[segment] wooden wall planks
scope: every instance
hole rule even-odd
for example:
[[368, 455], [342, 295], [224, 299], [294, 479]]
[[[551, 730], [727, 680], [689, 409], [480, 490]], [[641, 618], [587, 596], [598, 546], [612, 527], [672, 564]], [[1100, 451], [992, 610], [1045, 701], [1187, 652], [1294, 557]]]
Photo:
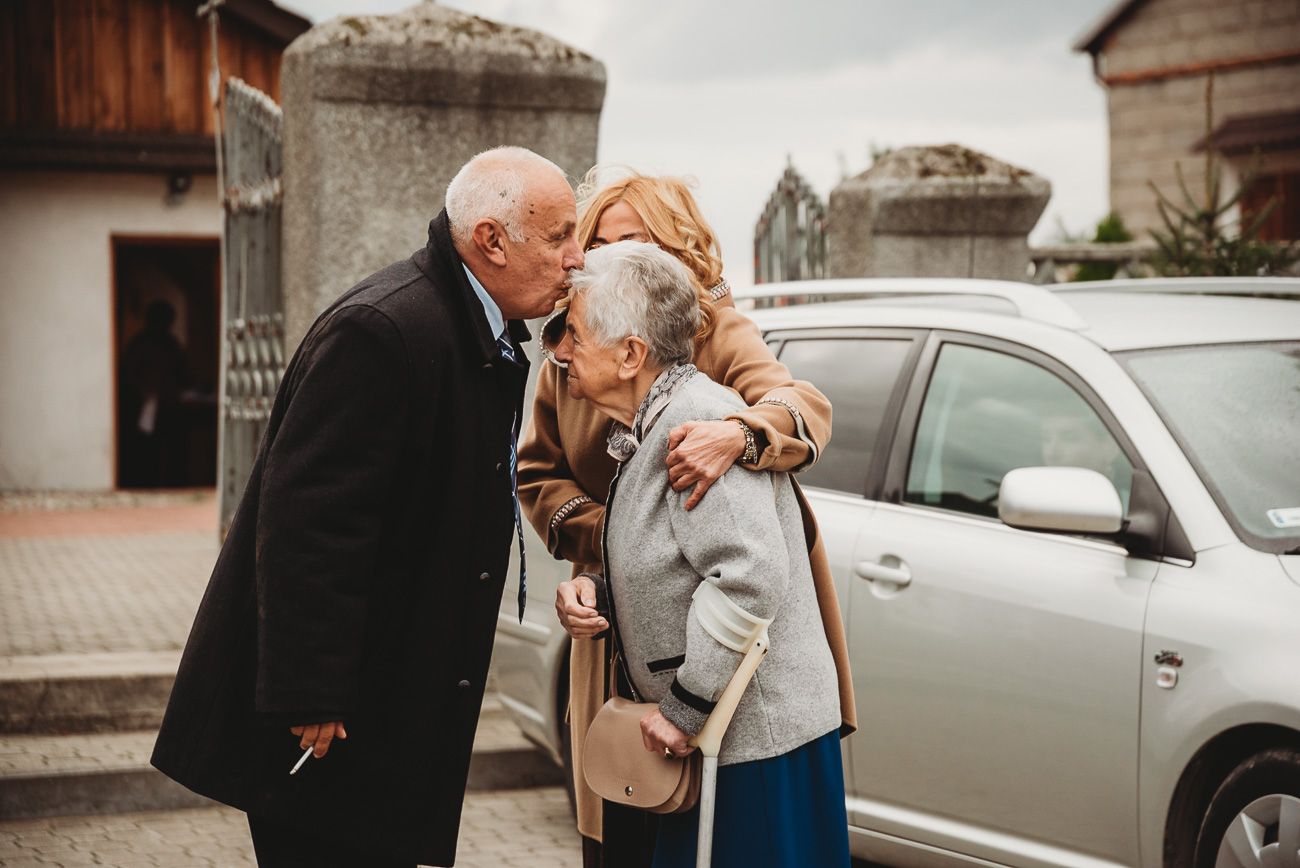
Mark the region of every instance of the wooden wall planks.
[[25, 126], [52, 127], [57, 123], [57, 69], [55, 61], [55, 23], [54, 8], [48, 3], [29, 2], [21, 5], [18, 21], [20, 28], [15, 54], [18, 65], [18, 123]]
[[[0, 0], [0, 127], [40, 130], [198, 134], [212, 135], [214, 124], [208, 96], [211, 46], [207, 21], [195, 17], [195, 0]], [[234, 75], [279, 99], [280, 58], [286, 45], [231, 15], [221, 17], [218, 57], [223, 78]]]
[[128, 127], [128, 94], [127, 79], [129, 67], [128, 44], [128, 0], [93, 0], [92, 42], [90, 48], [93, 54], [93, 79], [94, 107], [92, 128], [98, 131], [126, 131]]
[[163, 8], [166, 37], [163, 48], [165, 117], [168, 131], [192, 133], [202, 129], [202, 116], [207, 113], [207, 85], [201, 60], [200, 44], [206, 33], [206, 24], [194, 15], [192, 4], [182, 0], [166, 0]]
[[128, 128], [134, 131], [163, 131], [167, 129], [165, 114], [163, 4], [154, 0], [128, 0], [128, 54], [127, 87]]
[[[243, 44], [242, 69], [243, 74], [241, 78], [248, 84], [266, 93], [270, 93], [270, 67], [272, 60], [267, 51], [265, 42], [253, 33]], [[279, 56], [277, 51], [273, 57], [278, 62]]]
[[55, 0], [57, 51], [59, 74], [58, 89], [58, 128], [63, 129], [86, 129], [93, 127], [94, 111], [94, 95], [93, 8], [88, 0]]
[[10, 61], [0, 61], [0, 124], [7, 126], [16, 126], [18, 121], [17, 97], [18, 89], [17, 75], [16, 42], [18, 31], [18, 6], [10, 3], [0, 3], [0, 58], [10, 58]]

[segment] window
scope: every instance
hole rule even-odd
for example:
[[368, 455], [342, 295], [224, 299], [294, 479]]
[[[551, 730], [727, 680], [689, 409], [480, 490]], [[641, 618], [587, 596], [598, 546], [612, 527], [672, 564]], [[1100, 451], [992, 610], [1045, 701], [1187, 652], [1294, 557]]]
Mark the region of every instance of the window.
[[905, 501], [996, 518], [998, 492], [1003, 476], [1012, 469], [1031, 466], [1077, 466], [1099, 471], [1116, 485], [1126, 510], [1133, 468], [1100, 418], [1072, 387], [1044, 368], [1013, 355], [957, 344], [943, 346], [926, 394], [911, 455]]
[[799, 475], [800, 484], [864, 495], [870, 465], [891, 396], [912, 344], [909, 339], [871, 339], [837, 338], [833, 339], [788, 340], [784, 345], [779, 359], [790, 369], [794, 378], [811, 382], [831, 400], [833, 416], [832, 439], [814, 466]]
[[1120, 358], [1143, 388], [1244, 540], [1260, 550], [1280, 553], [1295, 549], [1300, 542], [1300, 457], [1294, 445], [1300, 416], [1300, 342], [1211, 345], [1131, 352]]

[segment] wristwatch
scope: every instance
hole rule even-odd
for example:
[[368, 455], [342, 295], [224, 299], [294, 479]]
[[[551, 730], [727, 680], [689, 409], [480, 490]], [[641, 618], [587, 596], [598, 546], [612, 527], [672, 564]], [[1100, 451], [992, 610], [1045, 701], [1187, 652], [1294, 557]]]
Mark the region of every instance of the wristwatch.
[[743, 421], [737, 419], [735, 420], [742, 430], [745, 437], [745, 447], [744, 451], [738, 460], [744, 464], [753, 464], [757, 463], [758, 457], [758, 453], [755, 435], [753, 430]]

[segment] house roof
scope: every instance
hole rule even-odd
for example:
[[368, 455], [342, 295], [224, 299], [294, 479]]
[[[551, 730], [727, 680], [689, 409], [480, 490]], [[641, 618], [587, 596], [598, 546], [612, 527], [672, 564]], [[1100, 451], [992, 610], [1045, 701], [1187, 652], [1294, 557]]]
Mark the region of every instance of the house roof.
[[[1213, 132], [1213, 143], [1216, 150], [1225, 155], [1248, 154], [1257, 148], [1262, 152], [1296, 149], [1300, 147], [1300, 110], [1269, 114], [1229, 116]], [[1205, 149], [1207, 142], [1204, 136], [1193, 147], [1193, 151], [1202, 153]]]
[[269, 0], [225, 0], [217, 5], [217, 14], [229, 14], [267, 35], [286, 44], [290, 42], [311, 27], [311, 21]]
[[1076, 39], [1072, 49], [1079, 52], [1086, 52], [1096, 55], [1105, 39], [1115, 27], [1119, 25], [1129, 14], [1146, 0], [1119, 0]]

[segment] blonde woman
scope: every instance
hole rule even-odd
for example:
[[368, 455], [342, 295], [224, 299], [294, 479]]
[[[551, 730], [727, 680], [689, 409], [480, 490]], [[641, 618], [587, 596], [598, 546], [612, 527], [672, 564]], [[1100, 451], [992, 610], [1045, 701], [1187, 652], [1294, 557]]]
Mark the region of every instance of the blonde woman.
[[[736, 464], [757, 470], [796, 471], [812, 465], [830, 438], [831, 407], [811, 383], [796, 381], [771, 353], [754, 324], [735, 309], [723, 272], [718, 242], [684, 179], [625, 171], [616, 180], [598, 186], [594, 169], [580, 188], [578, 239], [585, 251], [626, 239], [654, 243], [684, 264], [690, 272], [700, 297], [701, 318], [695, 341], [695, 365], [705, 376], [735, 391], [748, 406], [719, 420], [685, 422], [670, 431], [669, 477], [674, 491], [693, 490], [684, 506], [692, 510], [714, 482]], [[519, 495], [525, 512], [552, 554], [573, 563], [573, 574], [602, 571], [601, 537], [607, 494], [618, 462], [606, 451], [610, 420], [591, 405], [570, 397], [566, 369], [552, 361], [541, 365], [533, 411], [518, 456]], [[580, 765], [584, 738], [592, 717], [611, 692], [606, 642], [599, 637], [607, 626], [595, 610], [595, 599], [579, 599], [568, 584], [555, 604], [562, 624], [575, 638], [570, 659], [570, 723], [580, 830], [584, 837], [584, 866], [647, 866], [655, 837], [654, 816], [604, 803], [585, 786]], [[856, 726], [845, 639], [828, 563], [810, 511], [799, 494], [821, 616], [837, 670], [843, 737]], [[543, 328], [543, 341], [558, 341], [563, 335], [563, 314]]]

